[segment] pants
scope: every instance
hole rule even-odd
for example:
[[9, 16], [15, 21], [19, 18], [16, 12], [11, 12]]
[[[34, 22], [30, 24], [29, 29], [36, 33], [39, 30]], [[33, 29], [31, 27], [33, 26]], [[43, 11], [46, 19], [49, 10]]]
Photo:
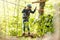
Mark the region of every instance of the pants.
[[29, 33], [30, 31], [29, 25], [28, 21], [29, 23], [29, 18], [23, 18], [23, 30], [25, 33], [25, 29], [26, 27]]

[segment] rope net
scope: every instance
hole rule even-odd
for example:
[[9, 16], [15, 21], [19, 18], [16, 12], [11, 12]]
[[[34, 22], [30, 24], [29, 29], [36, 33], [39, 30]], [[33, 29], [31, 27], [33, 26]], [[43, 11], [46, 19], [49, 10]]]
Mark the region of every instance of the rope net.
[[[15, 33], [15, 35], [19, 34], [19, 35], [23, 32], [20, 30], [22, 30], [22, 26], [21, 28], [22, 24], [22, 13], [21, 12], [24, 7], [28, 4], [31, 4], [32, 1], [30, 0], [0, 0], [0, 23], [1, 29], [3, 34], [7, 35], [11, 35], [14, 33]], [[14, 32], [13, 33], [11, 34], [10, 34], [11, 32], [10, 31]], [[37, 15], [35, 14], [34, 14], [35, 16]], [[15, 32], [12, 31], [16, 30], [15, 31]], [[20, 32], [21, 32], [21, 33], [17, 33]], [[33, 0], [33, 1], [34, 1], [35, 0]], [[23, 5], [22, 6], [22, 4], [23, 4]], [[33, 3], [33, 5], [34, 5], [34, 4]], [[36, 6], [36, 5], [35, 4], [35, 6]], [[31, 14], [31, 16], [32, 16], [32, 15]]]

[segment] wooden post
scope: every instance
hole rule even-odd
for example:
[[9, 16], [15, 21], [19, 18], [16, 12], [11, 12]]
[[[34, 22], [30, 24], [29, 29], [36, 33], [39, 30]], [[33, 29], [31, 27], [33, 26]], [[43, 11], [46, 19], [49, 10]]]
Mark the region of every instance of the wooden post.
[[39, 11], [39, 16], [44, 14], [44, 8], [46, 0], [38, 0], [34, 2], [31, 3], [39, 3], [39, 8], [38, 13]]

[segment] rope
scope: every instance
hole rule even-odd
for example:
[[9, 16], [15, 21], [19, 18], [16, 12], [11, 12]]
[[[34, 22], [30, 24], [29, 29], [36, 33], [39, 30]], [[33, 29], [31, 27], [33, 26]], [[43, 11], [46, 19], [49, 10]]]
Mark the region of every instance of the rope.
[[[4, 11], [4, 18], [6, 21], [5, 17], [6, 19], [5, 8], [5, 2], [6, 4], [7, 10], [8, 16], [7, 14], [8, 18], [7, 23], [6, 23], [8, 26], [9, 22], [10, 18], [9, 20], [9, 14], [8, 5], [9, 3], [15, 5], [14, 10], [14, 14], [12, 15], [15, 15], [16, 8], [17, 6], [17, 33], [18, 31], [18, 26], [19, 14], [19, 8], [20, 10], [19, 6], [22, 6], [18, 3], [20, 3], [20, 0], [15, 0], [15, 3], [10, 2], [6, 0], [0, 0], [1, 1], [3, 1], [3, 5]], [[24, 3], [27, 4], [26, 0]], [[6, 29], [7, 27], [5, 24]], [[7, 29], [6, 32], [7, 34]], [[17, 2], [17, 3], [16, 4], [16, 2]], [[13, 18], [13, 20], [14, 20], [14, 19]]]
[[[16, 7], [16, 5], [15, 5], [14, 10], [14, 14], [12, 15], [15, 15]], [[16, 3], [17, 0], [15, 0], [15, 4]]]
[[[7, 13], [8, 15], [6, 15], [8, 20], [7, 20], [6, 33], [8, 34], [8, 29], [7, 29], [8, 28], [9, 22], [10, 19], [9, 19], [9, 9], [8, 8], [10, 8], [8, 7], [8, 3], [6, 1]], [[6, 0], [7, 1], [7, 0]]]
[[[4, 12], [4, 18], [5, 22], [6, 22], [6, 18], [5, 15], [6, 17], [5, 12], [5, 0], [3, 0], [3, 6], [4, 10], [3, 8]], [[6, 30], [6, 23], [5, 24], [5, 30]], [[6, 34], [5, 33], [5, 35], [6, 35]], [[5, 32], [6, 32], [6, 31], [5, 31]]]
[[17, 33], [18, 35], [18, 30], [19, 22], [18, 24], [19, 18], [19, 6], [20, 0], [17, 0]]

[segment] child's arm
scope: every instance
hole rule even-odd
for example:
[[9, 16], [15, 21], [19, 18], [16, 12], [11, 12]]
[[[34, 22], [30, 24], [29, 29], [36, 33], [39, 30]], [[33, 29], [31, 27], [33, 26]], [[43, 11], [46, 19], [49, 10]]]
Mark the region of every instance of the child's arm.
[[33, 13], [37, 10], [36, 9], [35, 7], [34, 11], [30, 10], [31, 13]]

